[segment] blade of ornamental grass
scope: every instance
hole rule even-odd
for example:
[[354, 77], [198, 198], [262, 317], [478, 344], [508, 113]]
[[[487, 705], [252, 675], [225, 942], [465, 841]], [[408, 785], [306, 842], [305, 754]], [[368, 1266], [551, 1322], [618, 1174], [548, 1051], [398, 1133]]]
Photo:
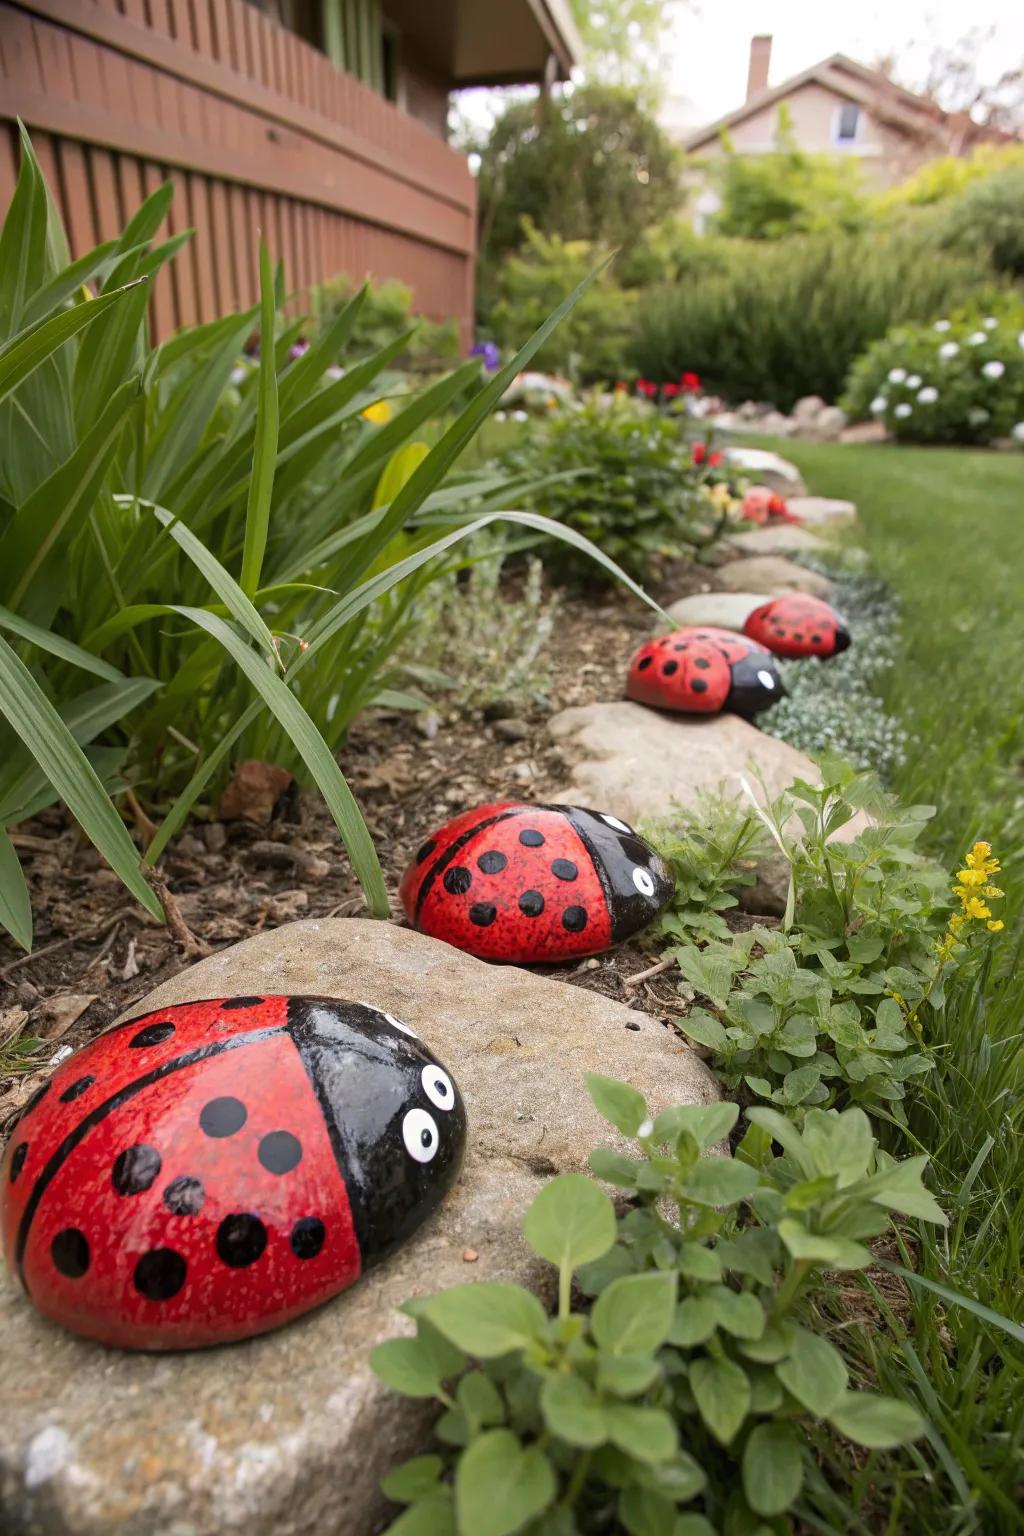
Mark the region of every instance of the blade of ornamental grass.
[[240, 585], [243, 592], [250, 600], [258, 589], [269, 529], [270, 509], [277, 455], [279, 419], [277, 379], [274, 348], [274, 322], [275, 316], [274, 283], [269, 254], [264, 240], [260, 241], [261, 324], [260, 329], [260, 357], [254, 453], [245, 518], [245, 530]]

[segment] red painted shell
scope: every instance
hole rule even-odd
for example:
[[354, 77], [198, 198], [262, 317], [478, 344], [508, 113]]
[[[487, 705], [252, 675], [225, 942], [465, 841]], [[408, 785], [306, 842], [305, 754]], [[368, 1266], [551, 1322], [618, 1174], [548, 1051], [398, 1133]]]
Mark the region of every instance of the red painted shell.
[[792, 594], [775, 599], [756, 608], [746, 621], [745, 634], [766, 646], [777, 655], [789, 658], [813, 656], [828, 657], [847, 649], [850, 643], [850, 635], [843, 621], [827, 603], [815, 597], [799, 594]]
[[408, 920], [414, 927], [481, 958], [510, 963], [554, 962], [601, 952], [647, 923], [669, 898], [673, 886], [659, 855], [623, 821], [579, 807], [500, 802], [476, 807], [449, 822], [422, 845], [402, 880], [401, 897]]
[[635, 701], [662, 709], [692, 714], [716, 713], [726, 708], [748, 717], [776, 702], [783, 694], [781, 678], [769, 652], [759, 643], [735, 632], [709, 626], [689, 626], [644, 644], [631, 660], [626, 687], [627, 696]]
[[327, 1300], [396, 1248], [438, 1202], [458, 1170], [465, 1132], [464, 1110], [452, 1080], [405, 1025], [367, 1004], [273, 996], [223, 999], [169, 1007], [108, 1031], [66, 1060], [28, 1104], [13, 1132], [0, 1169], [0, 1235], [9, 1266], [43, 1315], [102, 1343], [132, 1348], [177, 1349], [230, 1341], [268, 1330]]

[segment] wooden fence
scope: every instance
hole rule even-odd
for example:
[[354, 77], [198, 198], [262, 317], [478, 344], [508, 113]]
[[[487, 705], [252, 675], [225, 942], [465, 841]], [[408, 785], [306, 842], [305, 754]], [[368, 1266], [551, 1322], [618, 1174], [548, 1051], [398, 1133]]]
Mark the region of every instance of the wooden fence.
[[436, 319], [456, 316], [468, 337], [472, 317], [475, 189], [465, 161], [425, 127], [243, 0], [0, 0], [0, 213], [7, 208], [17, 169], [16, 118], [25, 121], [77, 256], [118, 233], [142, 199], [168, 177], [175, 187], [168, 232], [194, 228], [195, 236], [153, 285], [153, 337], [252, 303], [257, 295], [257, 238], [260, 230], [285, 264], [289, 286], [301, 290], [337, 274], [399, 278], [413, 288], [417, 310]]

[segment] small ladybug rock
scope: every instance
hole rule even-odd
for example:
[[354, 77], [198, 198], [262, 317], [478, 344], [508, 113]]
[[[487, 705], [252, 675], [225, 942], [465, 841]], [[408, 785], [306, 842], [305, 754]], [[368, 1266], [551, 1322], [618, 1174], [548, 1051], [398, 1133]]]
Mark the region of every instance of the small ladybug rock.
[[68, 1059], [26, 1105], [0, 1165], [0, 1234], [9, 1266], [43, 1315], [101, 1343], [139, 1349], [179, 1349], [231, 1341], [266, 1331], [326, 1301], [400, 1246], [436, 1206], [457, 1175], [467, 1129], [463, 1104], [453, 1080], [404, 1024], [367, 1004], [308, 997], [233, 997], [179, 1005], [145, 1015], [108, 1031]]
[[743, 498], [742, 513], [744, 518], [762, 525], [772, 520], [796, 524], [800, 523], [801, 519], [790, 511], [788, 505], [783, 497], [766, 487], [756, 486], [749, 489]]
[[634, 654], [627, 677], [626, 692], [632, 700], [655, 707], [685, 713], [716, 713], [726, 709], [749, 718], [779, 700], [784, 693], [781, 677], [772, 655], [761, 643], [734, 632], [709, 626], [689, 626], [647, 643]]
[[814, 656], [829, 657], [847, 649], [851, 642], [850, 634], [843, 621], [827, 603], [812, 596], [793, 594], [775, 599], [756, 608], [747, 619], [744, 629], [746, 635], [766, 646], [777, 655], [788, 658]]
[[407, 918], [414, 927], [481, 958], [512, 963], [554, 962], [601, 952], [644, 926], [668, 900], [674, 886], [662, 861], [653, 848], [618, 818], [579, 807], [503, 802], [476, 807], [450, 822], [424, 842], [402, 880], [401, 895]]

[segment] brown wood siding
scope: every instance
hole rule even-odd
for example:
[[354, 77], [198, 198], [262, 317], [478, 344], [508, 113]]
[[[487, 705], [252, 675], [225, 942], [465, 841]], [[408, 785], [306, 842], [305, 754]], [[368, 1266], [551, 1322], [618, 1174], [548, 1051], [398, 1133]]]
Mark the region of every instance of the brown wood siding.
[[164, 237], [194, 227], [197, 235], [154, 284], [152, 323], [155, 340], [176, 329], [252, 303], [256, 295], [258, 234], [265, 234], [274, 257], [284, 259], [289, 287], [299, 292], [334, 276], [399, 278], [413, 289], [416, 309], [436, 319], [456, 316], [467, 339], [472, 325], [475, 187], [464, 160], [422, 125], [349, 75], [340, 72], [319, 52], [240, 0], [0, 0], [0, 213], [7, 211], [17, 166], [16, 118], [24, 120], [64, 220], [74, 257], [117, 233], [144, 197], [169, 176], [176, 190]]

